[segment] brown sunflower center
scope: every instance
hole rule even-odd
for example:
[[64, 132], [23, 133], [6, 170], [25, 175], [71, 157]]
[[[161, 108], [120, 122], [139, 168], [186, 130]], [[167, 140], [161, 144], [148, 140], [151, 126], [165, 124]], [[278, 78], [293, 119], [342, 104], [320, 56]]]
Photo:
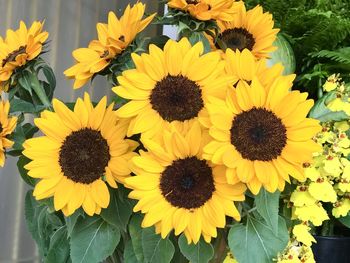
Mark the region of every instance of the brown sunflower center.
[[182, 121], [189, 120], [198, 116], [199, 113], [204, 106], [201, 88], [193, 81], [183, 76], [171, 76], [169, 75], [157, 83], [151, 94], [150, 98], [151, 104], [153, 109], [158, 112], [161, 117], [165, 120], [169, 122], [176, 121]]
[[21, 46], [20, 48], [16, 50], [11, 53], [4, 59], [3, 59], [2, 63], [2, 67], [3, 67], [7, 64], [6, 63], [10, 62], [15, 61], [15, 60], [18, 55], [26, 53], [26, 46]]
[[197, 0], [186, 0], [186, 3], [189, 4], [194, 4], [194, 5], [199, 3], [201, 1]]
[[100, 58], [104, 58], [108, 57], [110, 53], [108, 52], [110, 51], [106, 50], [100, 55]]
[[231, 130], [231, 142], [244, 158], [253, 161], [257, 160], [262, 161], [270, 161], [280, 156], [287, 142], [286, 129], [281, 120], [272, 112], [263, 108], [255, 108], [241, 113], [234, 118]]
[[65, 176], [77, 183], [89, 184], [100, 178], [104, 175], [105, 169], [110, 159], [109, 148], [106, 140], [104, 139], [99, 131], [94, 130], [87, 128], [73, 132], [65, 139], [59, 153], [59, 163]]
[[212, 196], [215, 189], [212, 173], [212, 169], [207, 165], [206, 161], [197, 159], [196, 157], [188, 157], [188, 158], [176, 160], [164, 170], [161, 177], [160, 184], [161, 191], [164, 198], [174, 206], [187, 209], [191, 209], [198, 208], [205, 204]]
[[228, 29], [222, 32], [221, 36], [220, 34], [220, 39], [225, 43], [227, 47], [235, 51], [237, 50], [241, 51], [245, 49], [253, 50], [254, 44], [255, 44], [255, 40], [252, 34], [248, 32], [245, 28], [234, 28], [232, 29]]

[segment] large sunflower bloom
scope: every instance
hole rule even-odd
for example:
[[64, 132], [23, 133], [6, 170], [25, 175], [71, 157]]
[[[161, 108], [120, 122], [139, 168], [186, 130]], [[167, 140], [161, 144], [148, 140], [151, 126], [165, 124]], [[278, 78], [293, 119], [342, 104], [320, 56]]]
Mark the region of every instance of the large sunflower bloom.
[[215, 20], [232, 21], [234, 18], [233, 14], [237, 13], [237, 7], [242, 3], [236, 2], [233, 0], [169, 0], [167, 5], [171, 8], [181, 10], [187, 12], [196, 19], [204, 21], [211, 20]]
[[141, 3], [137, 3], [131, 8], [129, 4], [119, 20], [114, 13], [110, 12], [108, 16], [108, 24], [98, 23], [97, 26], [98, 40], [92, 40], [87, 48], [80, 48], [72, 52], [77, 63], [73, 66], [65, 71], [64, 73], [68, 78], [75, 79], [74, 85], [74, 89], [78, 89], [88, 82], [92, 77], [95, 74], [100, 72], [107, 67], [114, 58], [128, 47], [135, 38], [137, 34], [145, 29], [147, 25], [151, 22], [155, 15], [154, 14], [144, 19], [145, 5]]
[[118, 116], [122, 118], [131, 118], [128, 134], [130, 136], [141, 132], [144, 136], [151, 137], [162, 131], [163, 127], [171, 123], [175, 123], [179, 125], [185, 125], [198, 119], [204, 119], [208, 115], [205, 107], [208, 97], [213, 96], [219, 96], [225, 93], [227, 86], [227, 77], [222, 76], [222, 72], [224, 67], [224, 62], [218, 52], [212, 52], [202, 55], [203, 51], [203, 44], [200, 42], [192, 47], [189, 41], [184, 37], [179, 43], [169, 39], [164, 48], [164, 52], [155, 45], [151, 45], [149, 54], [143, 54], [140, 56], [133, 53], [132, 57], [137, 69], [124, 71], [122, 75], [118, 79], [120, 86], [113, 88], [113, 91], [122, 98], [132, 100], [117, 110]]
[[43, 43], [48, 39], [48, 34], [46, 31], [42, 31], [43, 27], [43, 23], [37, 21], [33, 23], [29, 29], [28, 29], [23, 21], [21, 21], [19, 29], [15, 31], [8, 29], [5, 40], [0, 37], [0, 90], [7, 91], [8, 86], [6, 83], [10, 78], [14, 71], [18, 68], [24, 65], [29, 61], [35, 59], [42, 51]]
[[225, 165], [227, 180], [235, 182], [239, 180], [247, 184], [252, 193], [257, 194], [262, 186], [270, 192], [274, 192], [277, 188], [282, 191], [285, 185], [285, 181], [289, 181], [289, 175], [300, 181], [304, 181], [305, 177], [302, 164], [312, 163], [312, 154], [320, 150], [320, 146], [312, 140], [313, 136], [322, 129], [317, 120], [305, 118], [313, 104], [313, 100], [306, 100], [307, 94], [296, 91], [290, 92], [290, 81], [285, 78], [278, 78], [267, 92], [255, 77], [250, 86], [239, 84], [236, 89], [229, 89], [227, 94], [226, 101], [218, 100], [212, 100], [208, 107], [211, 121], [213, 125], [210, 130], [210, 135], [215, 139], [204, 148], [206, 158], [217, 164]]
[[128, 160], [136, 154], [132, 152], [138, 144], [133, 141], [124, 139], [126, 131], [127, 122], [118, 120], [113, 109], [113, 104], [106, 109], [106, 96], [93, 108], [89, 95], [85, 94], [84, 100], [78, 98], [73, 111], [69, 110], [60, 100], [53, 100], [53, 107], [56, 112], [45, 111], [34, 122], [46, 136], [29, 139], [25, 141], [23, 154], [33, 161], [25, 166], [30, 177], [41, 179], [36, 185], [33, 194], [37, 200], [54, 196], [54, 206], [57, 211], [61, 209], [66, 216], [73, 214], [75, 210], [82, 206], [88, 215], [99, 214], [102, 208], [106, 208], [111, 200], [105, 180], [112, 187], [117, 188], [116, 181], [123, 183], [125, 179], [130, 173], [128, 166]]
[[226, 63], [225, 68], [225, 73], [232, 77], [232, 82], [228, 84], [232, 87], [238, 86], [238, 83], [242, 84], [249, 85], [255, 76], [259, 80], [263, 87], [267, 90], [269, 89], [277, 78], [283, 76], [281, 77], [288, 79], [292, 83], [296, 75], [281, 76], [284, 69], [281, 63], [276, 64], [268, 68], [266, 59], [256, 60], [254, 56], [248, 49], [244, 49], [242, 52], [238, 50], [234, 51], [230, 49], [227, 49], [224, 58]]
[[217, 236], [217, 227], [221, 228], [225, 227], [225, 219], [226, 215], [240, 221], [240, 215], [233, 201], [243, 201], [246, 186], [238, 181], [234, 184], [227, 184], [224, 165], [216, 165], [202, 158], [203, 146], [209, 139], [207, 134], [201, 130], [199, 123], [195, 123], [186, 129], [178, 130], [175, 125], [171, 125], [170, 129], [165, 129], [162, 134], [157, 140], [143, 139], [142, 142], [148, 152], [141, 151], [141, 155], [132, 159], [131, 167], [136, 176], [126, 178], [126, 186], [133, 189], [128, 197], [139, 200], [134, 208], [135, 212], [140, 211], [145, 214], [141, 227], [156, 226], [156, 230], [164, 239], [173, 228], [176, 234], [184, 233], [189, 243], [197, 243], [202, 235], [206, 242], [210, 242], [211, 238]]
[[[218, 25], [220, 29], [219, 41], [221, 41], [228, 49], [244, 51], [244, 49], [248, 49], [253, 53], [256, 58], [267, 58], [272, 51], [276, 50], [273, 44], [280, 29], [273, 29], [274, 25], [274, 22], [271, 14], [267, 13], [263, 13], [263, 10], [261, 6], [257, 6], [250, 10], [246, 11], [244, 4], [239, 5], [238, 14], [235, 15], [233, 20], [228, 22], [226, 21], [218, 21]], [[217, 43], [212, 46], [217, 49], [220, 45]]]
[[8, 101], [1, 101], [0, 104], [0, 136], [1, 140], [0, 155], [0, 166], [3, 167], [5, 163], [5, 149], [13, 146], [14, 142], [8, 139], [7, 140], [7, 136], [11, 134], [14, 130], [16, 128], [17, 118], [18, 117], [13, 117], [9, 118], [9, 114], [10, 104]]

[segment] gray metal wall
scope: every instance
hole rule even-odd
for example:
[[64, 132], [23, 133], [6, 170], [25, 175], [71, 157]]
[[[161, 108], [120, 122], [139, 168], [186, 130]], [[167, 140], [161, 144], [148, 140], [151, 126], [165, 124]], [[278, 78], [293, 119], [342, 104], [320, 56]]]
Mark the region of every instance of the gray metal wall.
[[[78, 47], [85, 47], [90, 40], [96, 37], [95, 25], [98, 21], [106, 22], [108, 11], [112, 10], [120, 13], [128, 3], [133, 3], [137, 1], [115, 0], [0, 0], [0, 35], [4, 36], [7, 28], [17, 28], [20, 20], [24, 20], [28, 24], [35, 20], [45, 20], [45, 28], [50, 34], [50, 52], [44, 56], [54, 69], [57, 79], [57, 86], [55, 96], [66, 101], [71, 101], [80, 96], [84, 91], [88, 91], [97, 100], [106, 94], [110, 94], [110, 88], [103, 79], [96, 79], [93, 85], [74, 92], [72, 88], [72, 82], [65, 79], [63, 71], [72, 65], [73, 61], [70, 53]], [[27, 231], [24, 220], [24, 199], [27, 188], [18, 174], [15, 159], [8, 158], [4, 169], [0, 169], [0, 263], [20, 262], [25, 263], [40, 262], [38, 256], [35, 245]], [[156, 11], [157, 0], [142, 1], [148, 4], [148, 10]], [[147, 32], [153, 34], [158, 33], [153, 25]]]

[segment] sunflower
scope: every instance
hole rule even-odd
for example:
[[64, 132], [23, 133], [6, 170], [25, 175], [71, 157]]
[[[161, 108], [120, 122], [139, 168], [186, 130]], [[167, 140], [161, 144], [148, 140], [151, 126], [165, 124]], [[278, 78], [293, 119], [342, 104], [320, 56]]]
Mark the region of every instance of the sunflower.
[[97, 26], [98, 40], [92, 40], [87, 48], [80, 48], [72, 52], [77, 63], [73, 66], [65, 71], [64, 74], [71, 79], [75, 79], [74, 85], [74, 89], [78, 89], [88, 82], [92, 77], [95, 74], [100, 72], [107, 67], [116, 56], [122, 53], [131, 43], [139, 32], [143, 31], [146, 27], [154, 18], [155, 14], [151, 15], [144, 19], [142, 19], [145, 11], [145, 5], [141, 3], [137, 3], [133, 7], [127, 6], [122, 17], [119, 20], [113, 12], [109, 12], [107, 24], [102, 23], [98, 23]]
[[321, 150], [319, 145], [311, 139], [321, 129], [319, 121], [305, 117], [313, 105], [313, 100], [306, 100], [307, 94], [296, 91], [289, 92], [291, 85], [288, 79], [279, 77], [268, 91], [263, 88], [257, 78], [253, 78], [250, 86], [238, 84], [236, 89], [229, 89], [225, 101], [217, 99], [212, 99], [208, 106], [211, 121], [213, 125], [209, 132], [213, 139], [204, 149], [206, 159], [226, 167], [226, 177], [229, 182], [239, 180], [247, 184], [252, 193], [257, 194], [262, 186], [270, 192], [274, 192], [277, 188], [282, 191], [285, 185], [285, 181], [289, 182], [289, 175], [300, 181], [305, 181], [303, 165], [307, 163], [312, 163], [312, 154]]
[[233, 0], [169, 0], [167, 5], [171, 8], [181, 10], [188, 13], [195, 18], [199, 20], [205, 21], [212, 20], [232, 21], [234, 18], [233, 14], [237, 13], [238, 6], [242, 4]]
[[[227, 47], [233, 50], [238, 50], [242, 51], [246, 49], [250, 50], [256, 58], [268, 58], [270, 53], [276, 49], [273, 44], [280, 29], [273, 29], [274, 25], [274, 22], [271, 14], [267, 13], [263, 13], [263, 10], [261, 6], [257, 6], [250, 10], [247, 11], [243, 3], [239, 7], [238, 12], [232, 21], [218, 21], [218, 25], [220, 29], [220, 32], [217, 43], [212, 42], [212, 46], [214, 49]], [[211, 37], [209, 37], [209, 41], [213, 41]]]
[[242, 51], [238, 50], [234, 51], [230, 49], [227, 49], [224, 58], [226, 63], [225, 67], [225, 71], [227, 75], [234, 77], [233, 81], [228, 85], [236, 87], [240, 81], [241, 84], [249, 85], [254, 77], [257, 77], [263, 87], [267, 90], [271, 87], [273, 83], [278, 77], [282, 77], [288, 79], [292, 83], [295, 77], [294, 74], [286, 76], [282, 76], [284, 68], [280, 63], [276, 64], [268, 68], [266, 59], [256, 60], [254, 56], [247, 48]]
[[136, 54], [131, 54], [137, 69], [125, 70], [118, 79], [120, 86], [113, 88], [113, 91], [122, 98], [132, 100], [117, 110], [118, 116], [122, 118], [131, 118], [131, 120], [128, 132], [128, 136], [135, 134], [140, 133], [144, 136], [151, 137], [162, 131], [163, 127], [171, 123], [185, 126], [192, 122], [200, 119], [204, 121], [205, 117], [208, 115], [205, 106], [208, 97], [213, 96], [219, 96], [225, 93], [227, 86], [228, 78], [222, 74], [224, 66], [224, 62], [218, 52], [212, 52], [202, 55], [203, 51], [203, 45], [200, 41], [192, 47], [189, 41], [185, 37], [179, 42], [170, 40], [165, 44], [164, 51], [151, 44], [149, 54], [143, 54], [140, 56]]
[[8, 139], [7, 136], [11, 134], [14, 130], [16, 127], [17, 121], [17, 117], [13, 117], [9, 118], [9, 114], [10, 104], [8, 101], [1, 101], [0, 104], [0, 135], [1, 139], [0, 158], [0, 166], [4, 168], [5, 160], [5, 149], [13, 146], [14, 142]]
[[106, 208], [109, 204], [110, 196], [105, 180], [112, 188], [117, 188], [116, 181], [123, 183], [125, 179], [130, 173], [128, 166], [128, 160], [136, 155], [132, 151], [137, 147], [137, 143], [133, 141], [124, 139], [128, 122], [118, 120], [113, 109], [113, 104], [106, 109], [106, 96], [94, 108], [91, 102], [89, 95], [85, 93], [84, 100], [78, 98], [73, 111], [69, 110], [60, 100], [53, 99], [53, 107], [56, 112], [45, 111], [34, 122], [46, 136], [29, 139], [25, 141], [23, 154], [33, 161], [25, 166], [30, 177], [41, 179], [36, 185], [33, 194], [37, 200], [53, 197], [55, 210], [62, 210], [66, 216], [73, 214], [75, 210], [82, 206], [88, 215], [99, 214], [102, 208]]
[[243, 201], [246, 186], [238, 181], [234, 184], [227, 183], [224, 171], [225, 167], [221, 165], [216, 165], [202, 158], [204, 143], [210, 139], [208, 135], [196, 121], [193, 125], [181, 130], [177, 129], [175, 125], [171, 125], [163, 131], [162, 135], [154, 140], [143, 138], [142, 142], [148, 152], [141, 151], [139, 156], [132, 159], [131, 168], [136, 175], [126, 179], [125, 185], [133, 190], [128, 197], [139, 200], [134, 208], [135, 212], [140, 211], [145, 214], [141, 227], [148, 227], [155, 225], [157, 233], [161, 234], [162, 238], [166, 237], [173, 228], [176, 236], [183, 232], [187, 238], [188, 243], [197, 243], [202, 235], [206, 242], [210, 242], [211, 238], [217, 236], [217, 227], [221, 228], [225, 227], [225, 215], [230, 216], [239, 221], [241, 216], [235, 206], [234, 201]]
[[18, 68], [24, 65], [29, 61], [34, 59], [42, 52], [43, 44], [48, 39], [48, 34], [46, 31], [42, 31], [43, 27], [43, 23], [37, 21], [33, 23], [29, 29], [28, 29], [23, 21], [21, 21], [19, 29], [15, 31], [11, 30], [7, 30], [6, 38], [4, 39], [0, 37], [0, 90], [7, 91], [8, 87], [7, 82], [10, 78], [14, 71]]

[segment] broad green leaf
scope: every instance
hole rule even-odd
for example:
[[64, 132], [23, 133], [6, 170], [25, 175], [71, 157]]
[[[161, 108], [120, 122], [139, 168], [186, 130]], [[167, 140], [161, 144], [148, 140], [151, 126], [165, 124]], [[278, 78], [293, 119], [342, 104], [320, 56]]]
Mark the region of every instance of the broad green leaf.
[[71, 252], [71, 258], [73, 263], [92, 263], [101, 262], [113, 253], [118, 244], [120, 240], [120, 231], [113, 226], [109, 224], [100, 217], [87, 217], [85, 218], [80, 218], [73, 229], [71, 236], [70, 242]]
[[124, 255], [124, 262], [127, 263], [140, 263], [143, 261], [139, 261], [136, 257], [133, 247], [133, 245], [131, 239], [130, 239], [126, 242], [125, 246], [124, 251], [123, 257]]
[[26, 101], [19, 99], [17, 99], [15, 98], [11, 100], [11, 105], [10, 112], [20, 112], [31, 113], [35, 113], [36, 111], [36, 109], [34, 105]]
[[126, 231], [127, 225], [129, 221], [130, 217], [132, 213], [132, 206], [129, 199], [127, 197], [126, 189], [121, 186], [117, 189], [110, 189], [110, 202], [109, 206], [105, 209], [103, 209], [101, 213], [101, 217], [110, 224], [118, 228], [123, 231]]
[[53, 234], [64, 225], [58, 216], [59, 213], [50, 213], [48, 207], [44, 203], [36, 201], [33, 196], [33, 191], [31, 190], [27, 192], [25, 200], [25, 216], [27, 227], [33, 238], [36, 242], [38, 246], [40, 254], [43, 258], [46, 255], [50, 246], [50, 239]]
[[129, 230], [132, 243], [134, 252], [136, 257], [138, 261], [143, 262], [144, 260], [143, 250], [142, 245], [142, 227], [141, 229], [142, 216], [139, 214], [134, 214], [131, 219], [129, 225]]
[[200, 32], [193, 32], [189, 38], [190, 43], [193, 45], [194, 45], [199, 42], [203, 42], [202, 43], [204, 47], [204, 53], [207, 53], [211, 51], [211, 47], [209, 41], [204, 35], [204, 33]]
[[257, 196], [256, 195], [255, 202], [256, 206], [259, 213], [265, 220], [267, 224], [271, 227], [274, 233], [277, 234], [278, 228], [278, 224], [279, 200], [280, 192], [278, 191], [274, 192], [276, 193], [271, 193], [267, 192], [264, 188], [262, 188]]
[[174, 246], [171, 241], [167, 238], [163, 240], [160, 235], [156, 234], [154, 227], [150, 227], [142, 230], [142, 242], [143, 252], [145, 259], [146, 263], [169, 263], [173, 257], [175, 250]]
[[22, 155], [23, 156], [20, 156], [17, 162], [17, 167], [20, 174], [20, 175], [25, 182], [29, 185], [34, 186], [36, 181], [35, 180], [35, 179], [29, 176], [28, 175], [28, 171], [23, 167], [27, 164], [31, 161], [31, 160], [26, 157]]
[[346, 215], [348, 216], [338, 218], [339, 221], [348, 228], [350, 228], [350, 214]]
[[84, 217], [84, 213], [82, 209], [78, 209], [78, 210], [73, 213], [73, 214], [68, 217], [65, 217], [65, 218], [67, 229], [68, 236], [71, 236], [71, 234], [77, 222], [80, 217]]
[[328, 103], [336, 97], [336, 94], [333, 92], [329, 92], [316, 102], [312, 109], [310, 110], [309, 117], [316, 119], [317, 119], [322, 122], [333, 121], [338, 121], [347, 120], [350, 118], [342, 111], [338, 112], [334, 112], [328, 109], [327, 104]]
[[260, 221], [250, 216], [248, 216], [246, 225], [240, 224], [235, 225], [230, 229], [228, 237], [228, 243], [231, 250], [237, 259], [238, 262], [245, 263], [271, 263], [277, 256], [278, 252], [282, 251], [286, 246], [289, 239], [289, 234], [284, 219], [279, 216], [278, 227], [278, 232], [276, 236], [271, 227], [267, 225], [264, 221]]
[[210, 243], [206, 243], [201, 237], [200, 241], [196, 244], [191, 243], [193, 244], [188, 245], [187, 240], [184, 234], [182, 234], [179, 239], [178, 242], [179, 247], [182, 254], [192, 263], [207, 263], [212, 258], [214, 254], [214, 250], [211, 244]]
[[50, 247], [47, 255], [44, 261], [44, 262], [49, 263], [55, 262], [66, 263], [70, 257], [70, 251], [69, 242], [67, 234], [67, 229], [66, 225], [61, 227], [55, 231], [51, 237], [50, 242]]

